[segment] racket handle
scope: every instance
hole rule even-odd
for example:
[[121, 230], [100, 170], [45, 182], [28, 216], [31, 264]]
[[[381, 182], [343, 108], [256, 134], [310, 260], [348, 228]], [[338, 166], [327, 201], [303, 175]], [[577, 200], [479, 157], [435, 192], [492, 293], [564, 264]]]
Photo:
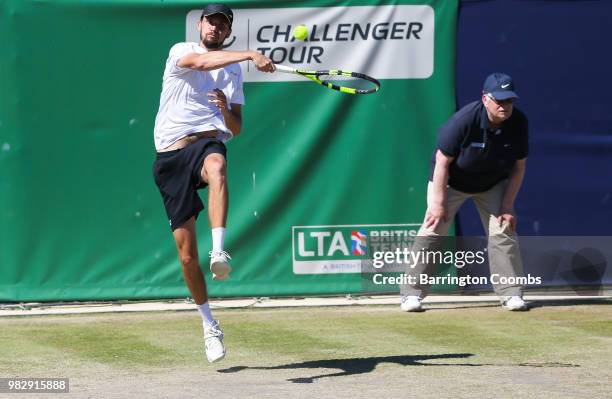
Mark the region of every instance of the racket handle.
[[275, 65], [276, 71], [276, 72], [291, 73], [295, 73], [297, 69], [278, 64]]

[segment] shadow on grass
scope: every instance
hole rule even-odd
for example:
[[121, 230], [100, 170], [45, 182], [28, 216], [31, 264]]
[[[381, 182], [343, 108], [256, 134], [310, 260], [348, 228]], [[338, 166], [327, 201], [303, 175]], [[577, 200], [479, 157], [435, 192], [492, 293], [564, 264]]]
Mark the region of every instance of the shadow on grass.
[[311, 383], [320, 378], [329, 377], [338, 377], [368, 373], [374, 370], [379, 363], [395, 363], [399, 365], [408, 366], [455, 365], [457, 364], [442, 364], [438, 363], [434, 364], [420, 363], [423, 361], [441, 359], [463, 359], [473, 356], [473, 354], [465, 353], [459, 353], [457, 354], [423, 355], [407, 356], [409, 355], [378, 357], [318, 360], [266, 367], [258, 367], [238, 366], [220, 370], [217, 371], [224, 373], [231, 373], [246, 370], [268, 370], [291, 369], [338, 369], [342, 370], [341, 372], [315, 375], [310, 377], [296, 378], [288, 379], [288, 381], [295, 383]]
[[339, 377], [369, 373], [373, 371], [379, 363], [393, 363], [404, 366], [458, 366], [469, 367], [492, 366], [547, 367], [580, 367], [579, 365], [556, 363], [531, 363], [509, 364], [488, 364], [466, 363], [422, 363], [430, 360], [451, 359], [464, 359], [475, 355], [467, 353], [458, 353], [456, 354], [387, 356], [383, 357], [355, 358], [340, 359], [318, 360], [287, 364], [283, 365], [273, 366], [252, 367], [248, 366], [236, 366], [218, 370], [218, 372], [225, 373], [233, 373], [248, 370], [277, 370], [284, 369], [288, 370], [297, 369], [338, 369], [343, 371], [334, 373], [316, 375], [307, 377], [293, 378], [286, 380], [295, 383], [312, 383], [317, 379], [331, 377]]

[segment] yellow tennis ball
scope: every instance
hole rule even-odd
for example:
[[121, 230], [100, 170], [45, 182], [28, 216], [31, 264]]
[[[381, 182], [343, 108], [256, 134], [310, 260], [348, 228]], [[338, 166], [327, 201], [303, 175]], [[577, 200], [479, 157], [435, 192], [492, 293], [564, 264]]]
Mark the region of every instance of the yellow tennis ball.
[[305, 25], [301, 24], [295, 27], [293, 33], [293, 37], [294, 35], [295, 39], [303, 41], [307, 38], [309, 34], [308, 29]]

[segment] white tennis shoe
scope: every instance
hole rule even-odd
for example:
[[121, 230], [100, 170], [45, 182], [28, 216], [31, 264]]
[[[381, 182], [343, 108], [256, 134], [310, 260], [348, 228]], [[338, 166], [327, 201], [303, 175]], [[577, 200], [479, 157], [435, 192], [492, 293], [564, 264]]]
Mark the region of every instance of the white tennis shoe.
[[210, 261], [210, 269], [212, 273], [213, 280], [218, 280], [220, 281], [229, 279], [229, 274], [232, 270], [232, 269], [228, 261], [232, 259], [226, 251], [209, 251]]
[[401, 297], [401, 302], [400, 307], [402, 311], [409, 312], [414, 312], [421, 311], [422, 309], [421, 302], [421, 298], [418, 296], [410, 296], [406, 295]]
[[507, 310], [512, 311], [522, 311], [527, 310], [527, 305], [524, 301], [520, 296], [509, 296], [511, 297], [506, 297], [502, 298], [502, 307]]
[[226, 352], [223, 342], [224, 334], [220, 328], [217, 320], [214, 320], [212, 324], [208, 325], [204, 322], [204, 347], [205, 353], [209, 362], [212, 363], [222, 360], [225, 356]]

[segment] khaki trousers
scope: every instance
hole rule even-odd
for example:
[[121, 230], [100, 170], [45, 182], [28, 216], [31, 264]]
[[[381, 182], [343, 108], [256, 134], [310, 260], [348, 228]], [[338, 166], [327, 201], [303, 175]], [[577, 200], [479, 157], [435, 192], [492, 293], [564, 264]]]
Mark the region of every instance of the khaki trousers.
[[[447, 204], [447, 223], [440, 222], [435, 230], [425, 228], [423, 223], [412, 246], [414, 252], [419, 250], [432, 251], [439, 250], [442, 245], [443, 237], [448, 235], [449, 226], [461, 206], [466, 200], [472, 198], [477, 208], [484, 228], [488, 236], [488, 244], [487, 248], [490, 268], [490, 273], [505, 277], [514, 277], [523, 276], [523, 268], [518, 241], [515, 232], [511, 232], [505, 223], [501, 228], [497, 221], [507, 181], [503, 180], [488, 191], [477, 193], [464, 193], [448, 187]], [[407, 267], [407, 274], [415, 277], [417, 285], [400, 285], [401, 295], [414, 295], [422, 298], [426, 296], [429, 286], [418, 283], [420, 274], [435, 275], [435, 265], [418, 262], [414, 268]], [[514, 284], [492, 284], [496, 294], [502, 297], [509, 296], [522, 295], [522, 286]], [[432, 202], [433, 184], [429, 181], [427, 195], [428, 205]], [[466, 268], [469, 275], [469, 264]]]

